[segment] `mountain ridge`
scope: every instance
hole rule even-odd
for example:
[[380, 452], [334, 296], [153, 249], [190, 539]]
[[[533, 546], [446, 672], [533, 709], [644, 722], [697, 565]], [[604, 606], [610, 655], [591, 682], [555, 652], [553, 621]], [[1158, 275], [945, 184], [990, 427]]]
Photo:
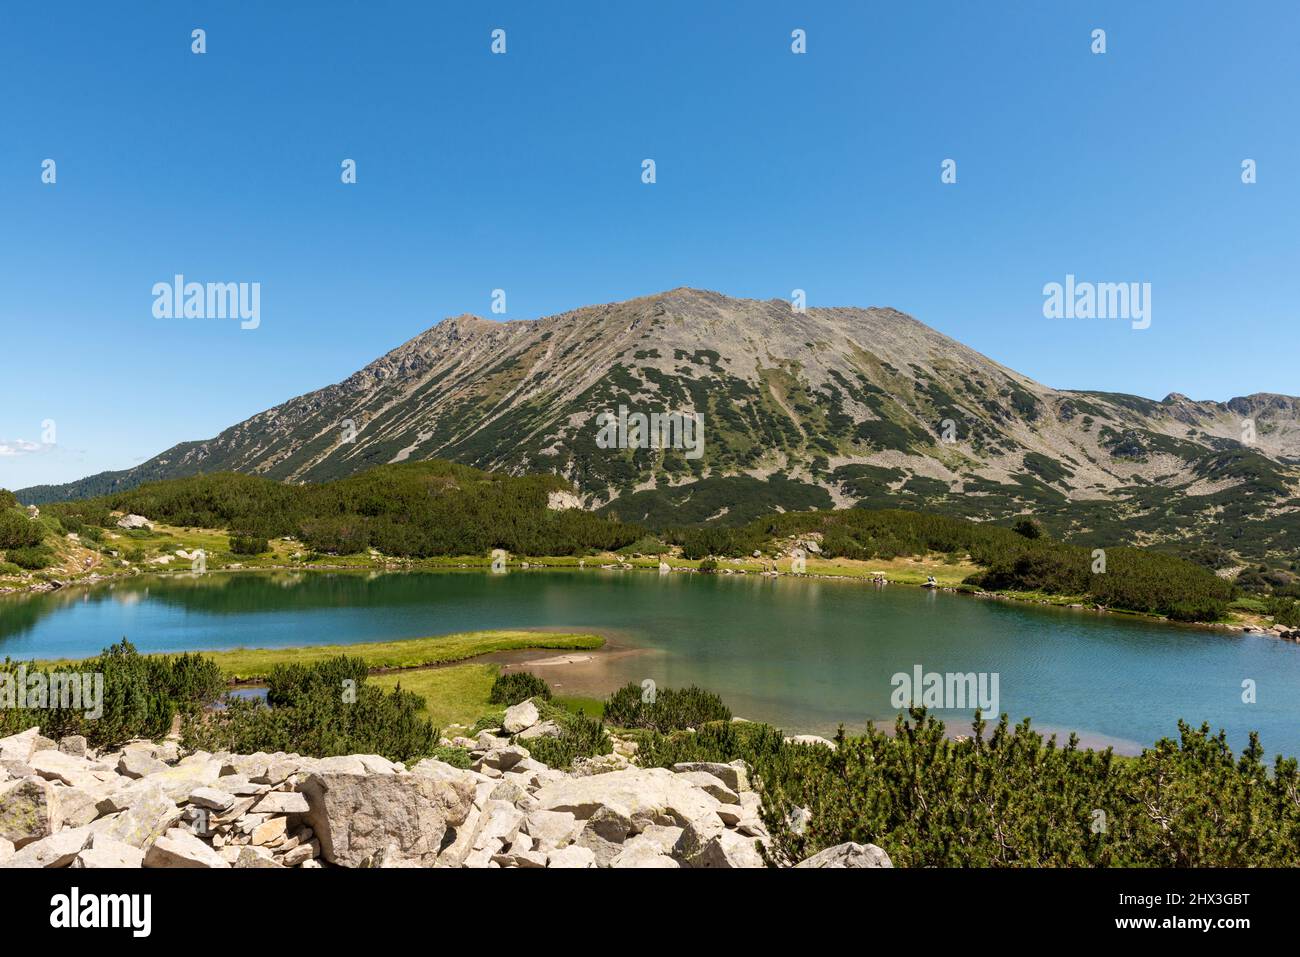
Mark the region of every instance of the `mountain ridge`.
[[[1289, 539], [1300, 496], [1300, 398], [1264, 392], [1217, 402], [1170, 392], [1165, 399], [1045, 386], [890, 307], [812, 307], [800, 312], [785, 300], [735, 299], [713, 291], [682, 288], [532, 319], [494, 321], [467, 313], [446, 318], [376, 358], [341, 381], [293, 398], [205, 439], [178, 444], [132, 469], [18, 491], [21, 499], [38, 503], [128, 488], [146, 481], [228, 469], [293, 482], [341, 477], [382, 463], [438, 457], [505, 472], [553, 471], [572, 482], [587, 507], [654, 523], [688, 505], [691, 493], [733, 487], [766, 499], [761, 508], [735, 508], [702, 517], [738, 522], [766, 510], [891, 502], [994, 519], [1032, 511], [1079, 535], [1100, 520], [1111, 525], [1161, 507], [1155, 490], [1211, 515], [1224, 515], [1230, 504], [1214, 497], [1232, 489], [1251, 501], [1238, 519], [1285, 519], [1265, 537]], [[596, 416], [621, 406], [640, 412], [698, 411], [704, 414], [705, 442], [702, 458], [690, 462], [675, 449], [601, 449], [596, 442]], [[1182, 537], [1177, 517], [1157, 537]]]

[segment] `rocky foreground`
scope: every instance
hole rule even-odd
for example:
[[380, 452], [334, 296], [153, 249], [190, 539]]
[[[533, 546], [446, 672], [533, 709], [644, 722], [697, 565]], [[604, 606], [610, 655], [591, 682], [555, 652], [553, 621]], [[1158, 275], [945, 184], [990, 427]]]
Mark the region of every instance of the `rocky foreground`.
[[[176, 740], [131, 742], [117, 750], [95, 752], [81, 736], [52, 741], [33, 728], [0, 740], [0, 867], [268, 867], [755, 868], [765, 866], [756, 845], [768, 841], [744, 762], [679, 764], [673, 770], [635, 767], [624, 752], [591, 759], [565, 773], [534, 760], [526, 748], [486, 731], [472, 742], [473, 769], [463, 770], [430, 758], [409, 767], [372, 754], [317, 759], [284, 753], [242, 755], [200, 752], [183, 755]], [[844, 844], [818, 853], [798, 867], [890, 867], [889, 857], [875, 845]]]

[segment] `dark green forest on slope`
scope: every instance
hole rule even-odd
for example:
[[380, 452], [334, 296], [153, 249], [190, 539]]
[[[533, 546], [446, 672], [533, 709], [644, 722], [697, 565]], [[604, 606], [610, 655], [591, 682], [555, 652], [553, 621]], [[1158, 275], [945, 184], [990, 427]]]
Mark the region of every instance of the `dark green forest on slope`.
[[[577, 556], [629, 549], [649, 541], [679, 547], [686, 560], [749, 557], [755, 550], [769, 556], [791, 537], [817, 535], [822, 557], [866, 560], [930, 554], [969, 556], [981, 569], [966, 581], [973, 588], [1077, 596], [1112, 608], [1158, 614], [1186, 621], [1220, 620], [1239, 589], [1202, 565], [1145, 548], [1107, 547], [1103, 572], [1097, 572], [1094, 549], [1050, 537], [1037, 522], [1022, 520], [1017, 528], [909, 510], [860, 508], [833, 510], [806, 506], [804, 510], [765, 515], [738, 526], [686, 524], [654, 530], [614, 515], [547, 507], [550, 494], [571, 489], [554, 475], [500, 476], [443, 460], [386, 465], [337, 481], [291, 485], [231, 472], [149, 483], [125, 492], [75, 502], [49, 504], [34, 523], [12, 499], [0, 512], [0, 546], [10, 567], [41, 568], [45, 536], [74, 532], [93, 542], [116, 523], [115, 513], [134, 513], [174, 526], [229, 530], [234, 551], [256, 552], [260, 541], [290, 535], [318, 554], [347, 555], [374, 549], [386, 555], [408, 558], [483, 555], [498, 547], [519, 556]], [[1261, 588], [1281, 616], [1295, 615], [1293, 585], [1267, 583]]]

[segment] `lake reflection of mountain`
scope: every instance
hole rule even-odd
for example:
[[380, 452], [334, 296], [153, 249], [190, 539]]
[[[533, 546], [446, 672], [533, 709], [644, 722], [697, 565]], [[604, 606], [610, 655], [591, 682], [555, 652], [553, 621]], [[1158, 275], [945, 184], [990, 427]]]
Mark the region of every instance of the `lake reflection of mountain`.
[[[892, 717], [891, 676], [914, 671], [999, 674], [1001, 709], [1045, 727], [1080, 730], [1091, 740], [1115, 739], [1146, 744], [1175, 733], [1178, 718], [1226, 729], [1233, 747], [1242, 748], [1249, 730], [1259, 730], [1265, 750], [1300, 753], [1300, 648], [1292, 643], [1077, 610], [1059, 609], [848, 581], [603, 571], [516, 571], [503, 576], [474, 571], [431, 573], [244, 573], [133, 579], [90, 590], [73, 590], [0, 601], [0, 653], [23, 658], [85, 657], [126, 636], [142, 652], [351, 643], [499, 628], [542, 628], [598, 632], [646, 653], [602, 658], [601, 687], [652, 678], [661, 686], [699, 685], [720, 692], [736, 714], [795, 730], [827, 733], [841, 721], [852, 727]], [[1257, 700], [1242, 702], [1242, 682], [1256, 682]], [[969, 721], [969, 713], [946, 715], [956, 723]]]

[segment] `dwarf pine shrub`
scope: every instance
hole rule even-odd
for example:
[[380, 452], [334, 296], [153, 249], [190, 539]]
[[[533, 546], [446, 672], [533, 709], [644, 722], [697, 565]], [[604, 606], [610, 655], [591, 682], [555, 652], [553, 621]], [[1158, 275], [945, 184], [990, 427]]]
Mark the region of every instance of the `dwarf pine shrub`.
[[531, 698], [551, 699], [552, 692], [548, 684], [541, 678], [530, 673], [521, 671], [498, 675], [494, 682], [489, 695], [489, 703], [502, 705], [513, 706]]

